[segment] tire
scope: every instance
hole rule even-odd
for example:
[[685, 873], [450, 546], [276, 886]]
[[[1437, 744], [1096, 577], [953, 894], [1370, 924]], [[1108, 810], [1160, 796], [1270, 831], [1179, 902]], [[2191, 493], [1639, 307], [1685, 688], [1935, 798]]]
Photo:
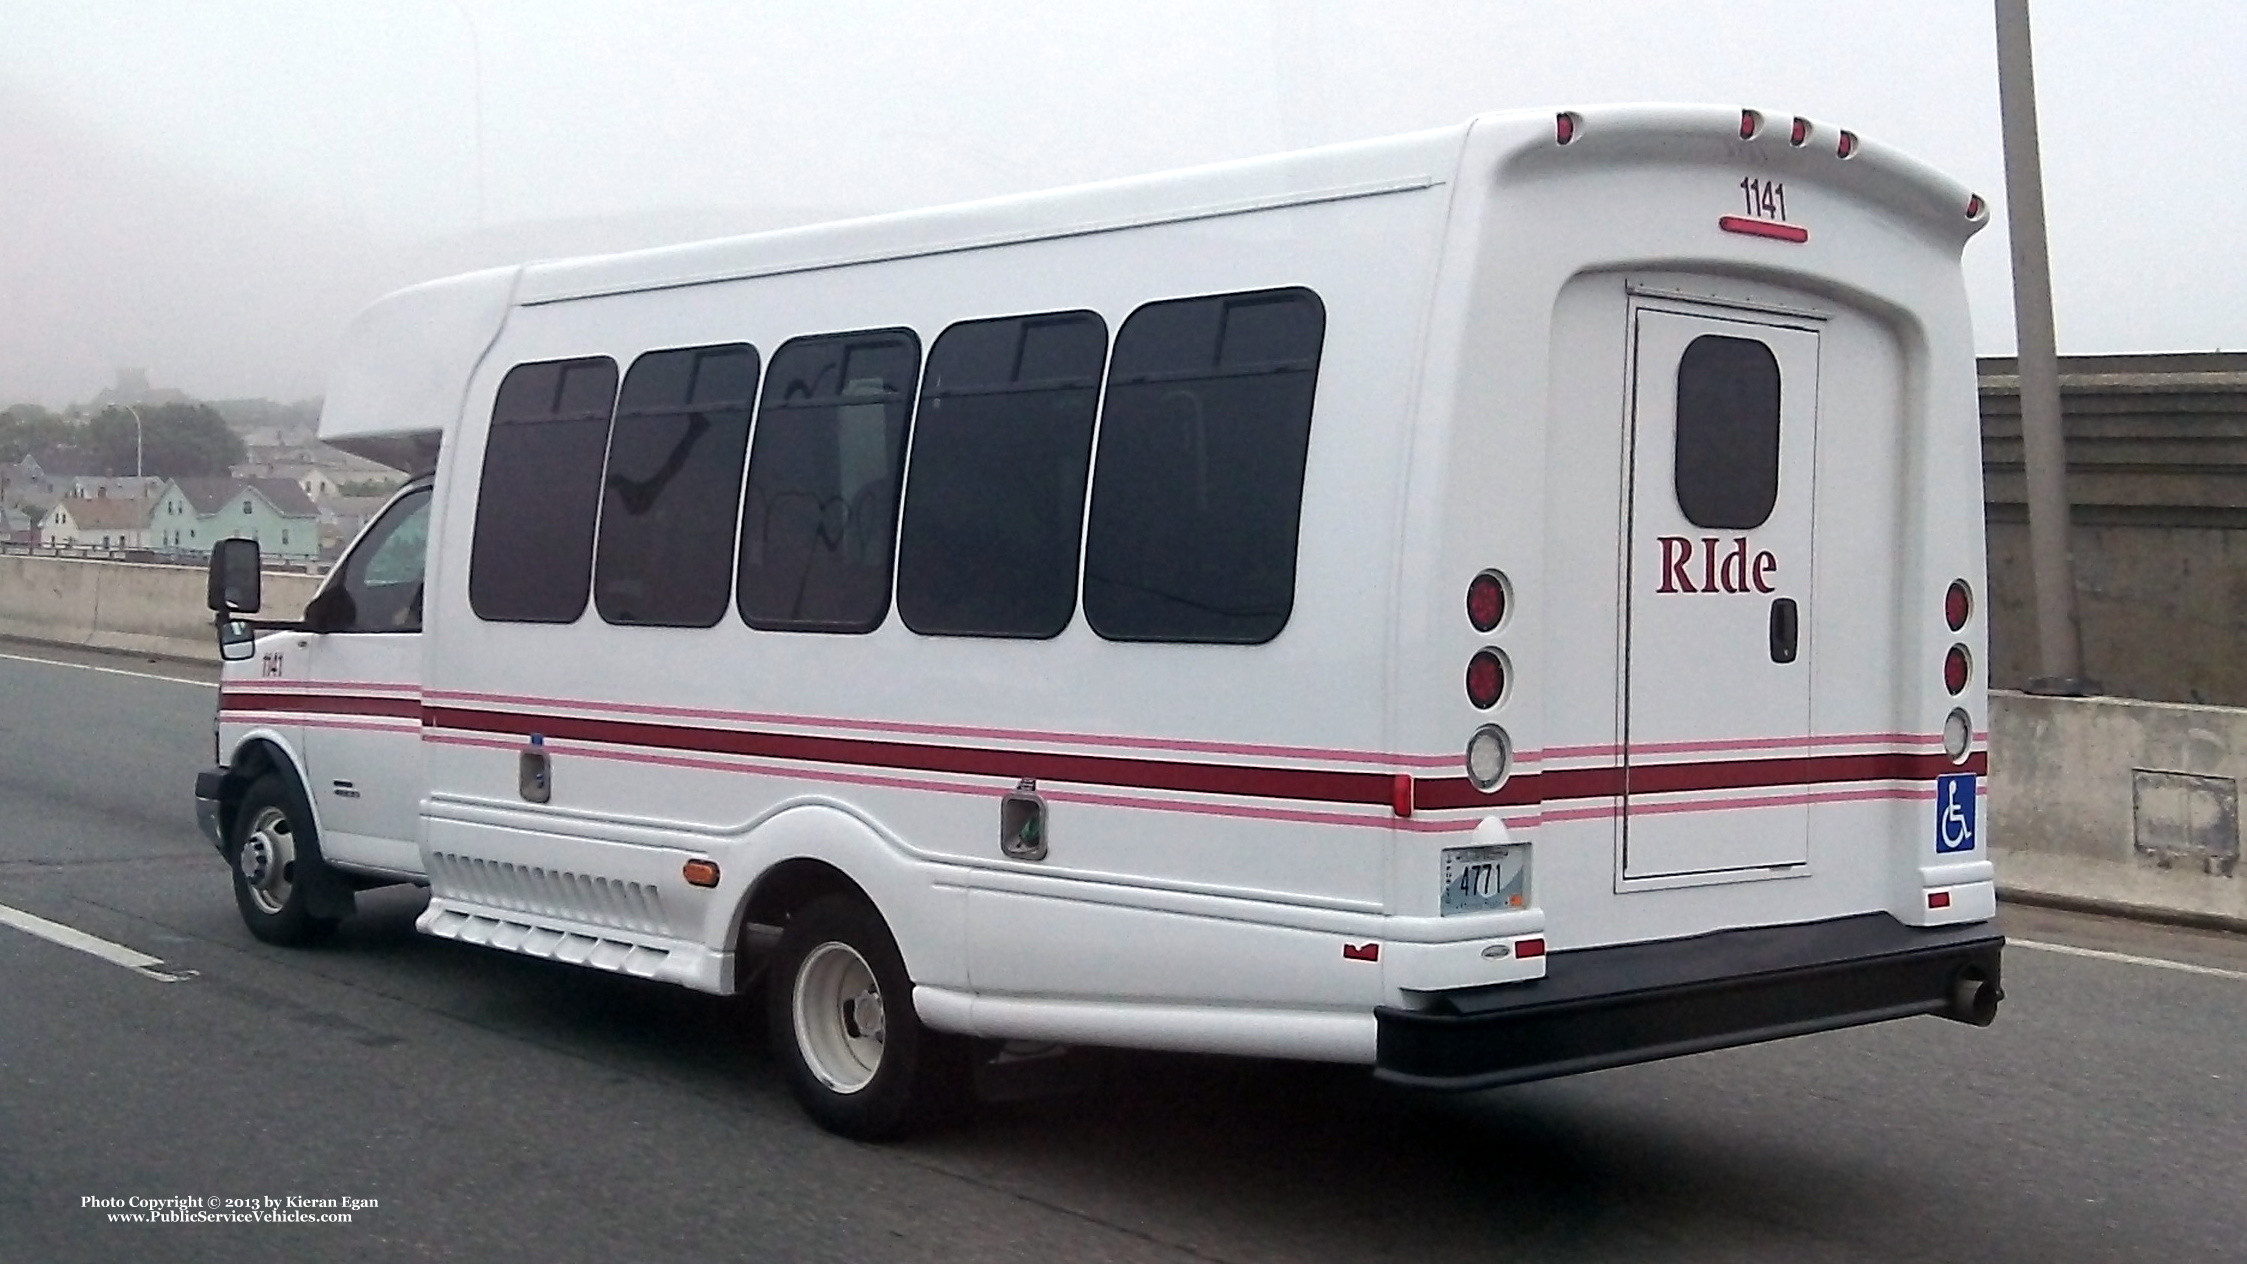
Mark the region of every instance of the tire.
[[893, 1139], [915, 1129], [957, 1118], [970, 1099], [971, 1042], [923, 1027], [913, 1008], [911, 983], [894, 940], [875, 908], [855, 894], [835, 893], [811, 901], [788, 918], [764, 986], [771, 1045], [800, 1104], [819, 1125], [839, 1135], [865, 1141]]
[[294, 787], [280, 776], [268, 773], [253, 783], [236, 807], [228, 852], [236, 903], [247, 928], [259, 940], [281, 946], [302, 946], [325, 940], [335, 929], [337, 921], [313, 916], [308, 907], [308, 871], [321, 864], [311, 814]]

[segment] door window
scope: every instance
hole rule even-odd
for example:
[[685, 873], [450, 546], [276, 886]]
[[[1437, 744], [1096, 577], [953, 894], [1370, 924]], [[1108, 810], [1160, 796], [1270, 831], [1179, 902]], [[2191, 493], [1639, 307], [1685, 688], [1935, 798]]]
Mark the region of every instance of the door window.
[[400, 632], [420, 630], [431, 493], [425, 487], [394, 503], [341, 565], [336, 584], [350, 599], [342, 626], [333, 630], [353, 632]]
[[1749, 530], [1760, 526], [1770, 517], [1777, 500], [1780, 460], [1780, 367], [1769, 346], [1760, 340], [1709, 334], [1696, 337], [1685, 350], [1678, 365], [1674, 481], [1678, 505], [1691, 524], [1708, 529]]

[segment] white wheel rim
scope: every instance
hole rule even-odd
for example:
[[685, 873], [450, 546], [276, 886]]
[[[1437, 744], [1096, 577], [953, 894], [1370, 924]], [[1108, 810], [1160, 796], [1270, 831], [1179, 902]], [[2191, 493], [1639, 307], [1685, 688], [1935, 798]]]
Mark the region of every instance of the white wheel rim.
[[237, 858], [237, 867], [254, 904], [265, 914], [276, 915], [281, 912], [291, 893], [295, 859], [292, 827], [286, 813], [278, 807], [265, 807], [250, 822]]
[[794, 977], [793, 1014], [797, 1046], [809, 1070], [827, 1088], [842, 1095], [864, 1090], [880, 1068], [886, 1031], [883, 997], [872, 970], [862, 956], [846, 943], [832, 941], [818, 945], [805, 957]]

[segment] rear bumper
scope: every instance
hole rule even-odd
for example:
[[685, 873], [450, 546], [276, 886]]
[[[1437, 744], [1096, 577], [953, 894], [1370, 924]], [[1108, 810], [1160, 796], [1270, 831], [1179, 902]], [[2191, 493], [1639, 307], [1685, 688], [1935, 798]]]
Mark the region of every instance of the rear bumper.
[[1936, 1014], [1985, 1026], [1995, 1016], [2004, 939], [1985, 924], [1926, 929], [1907, 927], [1883, 912], [1798, 925], [1741, 929], [1690, 938], [1552, 953], [1544, 980], [1443, 993], [1433, 1010], [1377, 1009], [1377, 1077], [1416, 1087], [1464, 1090], [1488, 1088], [1908, 1016]]

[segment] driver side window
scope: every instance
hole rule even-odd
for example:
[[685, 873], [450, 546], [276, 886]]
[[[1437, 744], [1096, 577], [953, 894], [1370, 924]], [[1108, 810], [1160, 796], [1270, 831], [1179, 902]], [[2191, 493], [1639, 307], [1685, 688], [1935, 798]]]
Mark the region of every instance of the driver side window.
[[427, 546], [430, 490], [425, 487], [393, 503], [342, 564], [332, 590], [349, 599], [335, 632], [407, 632], [421, 629], [423, 583]]

